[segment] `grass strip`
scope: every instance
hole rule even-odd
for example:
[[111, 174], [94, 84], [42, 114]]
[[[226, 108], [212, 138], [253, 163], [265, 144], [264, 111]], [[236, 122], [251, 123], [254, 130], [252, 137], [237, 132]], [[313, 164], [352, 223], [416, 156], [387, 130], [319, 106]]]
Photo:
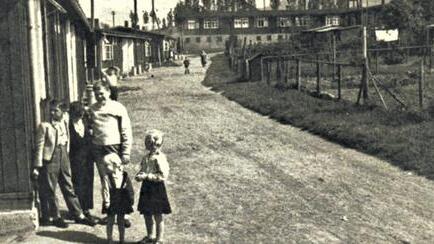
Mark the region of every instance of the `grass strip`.
[[430, 179], [434, 179], [434, 169], [433, 165], [434, 151], [432, 147], [434, 143], [434, 128], [432, 119], [427, 114], [413, 111], [402, 111], [396, 110], [388, 111], [376, 106], [357, 106], [350, 102], [319, 99], [302, 92], [291, 89], [278, 89], [263, 82], [240, 82], [236, 74], [229, 69], [227, 58], [223, 55], [218, 55], [212, 58], [212, 63], [207, 72], [203, 84], [211, 88], [215, 91], [247, 108], [284, 123], [293, 125], [348, 147], [356, 149], [383, 159], [404, 170], [411, 170]]

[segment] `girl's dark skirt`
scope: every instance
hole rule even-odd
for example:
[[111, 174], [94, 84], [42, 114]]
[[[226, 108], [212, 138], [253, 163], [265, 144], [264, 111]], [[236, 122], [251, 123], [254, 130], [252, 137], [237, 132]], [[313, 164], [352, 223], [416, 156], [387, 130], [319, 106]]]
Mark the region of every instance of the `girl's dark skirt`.
[[140, 192], [140, 196], [138, 206], [138, 211], [142, 214], [146, 215], [159, 214], [169, 214], [172, 212], [170, 204], [168, 198], [166, 188], [164, 182], [153, 182], [144, 180], [142, 184]]

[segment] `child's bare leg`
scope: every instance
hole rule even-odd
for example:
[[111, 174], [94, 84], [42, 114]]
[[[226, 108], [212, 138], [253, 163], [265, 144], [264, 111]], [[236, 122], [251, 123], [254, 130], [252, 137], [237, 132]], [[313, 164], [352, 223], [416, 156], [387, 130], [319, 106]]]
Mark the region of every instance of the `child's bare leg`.
[[107, 222], [107, 224], [106, 229], [108, 242], [111, 243], [113, 239], [113, 228], [115, 217], [115, 215], [108, 215]]
[[153, 234], [153, 220], [152, 215], [150, 215], [144, 214], [145, 223], [147, 231], [147, 236], [148, 238], [152, 238]]
[[122, 242], [124, 241], [125, 231], [125, 216], [123, 214], [119, 214], [117, 215], [117, 219], [119, 234], [119, 238], [120, 242]]
[[164, 235], [164, 225], [163, 218], [162, 214], [155, 214], [154, 216], [156, 224], [156, 241], [161, 241]]

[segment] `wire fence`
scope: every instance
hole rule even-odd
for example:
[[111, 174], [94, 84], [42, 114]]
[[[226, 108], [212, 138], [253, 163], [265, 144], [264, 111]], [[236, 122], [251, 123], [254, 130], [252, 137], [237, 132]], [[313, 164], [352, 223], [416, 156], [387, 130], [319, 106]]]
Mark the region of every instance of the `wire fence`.
[[[340, 49], [324, 49], [319, 52], [317, 48], [310, 50], [306, 47], [302, 52], [294, 47], [296, 45], [285, 43], [285, 49], [280, 49], [275, 46], [256, 46], [230, 47], [229, 56], [230, 66], [239, 73], [241, 78], [245, 80], [265, 82], [272, 86], [297, 89], [321, 97], [332, 99], [352, 101], [359, 104], [362, 102], [381, 106], [387, 109], [396, 109], [419, 110], [428, 108], [434, 100], [434, 86], [430, 83], [434, 77], [431, 74], [433, 63], [431, 52], [433, 47], [426, 45], [413, 45], [399, 46], [385, 43], [367, 48], [367, 63], [363, 61], [361, 48], [346, 48], [341, 45]], [[367, 87], [363, 86], [365, 80]]]

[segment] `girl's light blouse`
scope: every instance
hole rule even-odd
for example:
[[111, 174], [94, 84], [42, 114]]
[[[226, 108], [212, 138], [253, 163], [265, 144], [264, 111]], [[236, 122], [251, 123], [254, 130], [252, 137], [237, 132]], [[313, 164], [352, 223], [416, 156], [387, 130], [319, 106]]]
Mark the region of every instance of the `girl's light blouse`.
[[139, 173], [152, 174], [156, 176], [157, 177], [157, 181], [166, 181], [168, 177], [169, 173], [169, 165], [167, 161], [167, 159], [164, 153], [160, 152], [154, 152], [156, 153], [149, 154], [145, 156], [142, 160], [141, 165], [141, 169]]

